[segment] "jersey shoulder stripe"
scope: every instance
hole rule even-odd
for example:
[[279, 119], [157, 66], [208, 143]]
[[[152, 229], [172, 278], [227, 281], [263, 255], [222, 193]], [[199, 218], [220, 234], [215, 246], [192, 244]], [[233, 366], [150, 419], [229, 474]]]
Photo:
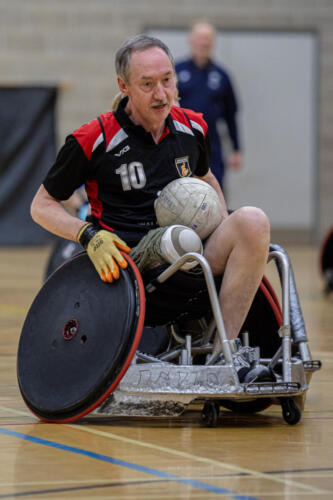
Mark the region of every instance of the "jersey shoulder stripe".
[[208, 130], [208, 126], [206, 122], [203, 117], [203, 114], [201, 113], [196, 112], [190, 109], [184, 109], [184, 111], [190, 120], [191, 124], [194, 129], [198, 130], [202, 133], [205, 138], [206, 135]]
[[176, 120], [173, 120], [174, 125], [177, 131], [189, 134], [190, 135], [194, 136], [194, 134], [191, 128], [190, 129], [188, 122], [187, 125], [186, 125]]
[[173, 106], [170, 113], [175, 125], [176, 129], [185, 132], [184, 126], [185, 127], [190, 130], [189, 121], [190, 120], [192, 128], [197, 130], [202, 133], [203, 136], [206, 136], [208, 127], [203, 117], [202, 113], [198, 113], [190, 109], [185, 109]]
[[[98, 146], [104, 142], [104, 138], [99, 121], [96, 118], [89, 123], [82, 126], [76, 130], [72, 134], [76, 139], [80, 145], [87, 159], [90, 160], [92, 154]], [[103, 124], [106, 138], [106, 150], [109, 151], [115, 147], [127, 137], [127, 135], [117, 121], [112, 112], [101, 114], [100, 118]]]
[[116, 147], [129, 136], [127, 134], [125, 131], [117, 121], [113, 113], [111, 112], [100, 115], [100, 118], [103, 124], [106, 138], [106, 151], [108, 152]]

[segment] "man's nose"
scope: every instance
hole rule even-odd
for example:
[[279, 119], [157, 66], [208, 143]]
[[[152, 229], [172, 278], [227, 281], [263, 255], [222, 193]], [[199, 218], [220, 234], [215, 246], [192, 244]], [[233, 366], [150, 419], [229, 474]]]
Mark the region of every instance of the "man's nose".
[[154, 92], [154, 98], [158, 100], [164, 100], [166, 97], [166, 93], [164, 88], [161, 82], [158, 82], [155, 87]]

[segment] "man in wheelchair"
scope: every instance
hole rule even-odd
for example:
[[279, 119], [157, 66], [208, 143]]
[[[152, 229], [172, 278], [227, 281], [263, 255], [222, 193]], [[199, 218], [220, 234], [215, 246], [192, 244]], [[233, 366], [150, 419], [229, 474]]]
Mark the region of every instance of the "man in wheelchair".
[[[224, 210], [222, 222], [205, 241], [203, 254], [209, 264], [219, 290], [218, 298], [239, 379], [246, 382], [259, 375], [268, 375], [265, 367], [253, 374], [249, 349], [240, 348], [236, 341], [262, 279], [269, 251], [270, 231], [268, 218], [260, 208], [241, 207], [229, 215], [220, 186], [209, 168], [209, 142], [207, 126], [201, 114], [174, 105], [176, 90], [174, 63], [170, 50], [159, 40], [145, 35], [138, 35], [124, 42], [117, 52], [115, 63], [119, 88], [124, 97], [114, 112], [107, 112], [76, 130], [68, 136], [53, 165], [32, 201], [31, 212], [33, 219], [47, 230], [61, 237], [80, 242], [87, 252], [102, 280], [111, 284], [119, 278], [119, 266], [126, 269], [127, 263], [120, 251], [128, 253], [152, 230], [158, 228], [153, 204], [159, 192], [170, 182], [182, 176], [194, 176], [209, 184], [216, 190]], [[146, 325], [162, 324], [178, 318], [181, 310], [193, 309], [202, 315], [210, 308], [203, 276], [188, 273], [185, 281], [181, 272], [169, 280], [167, 287], [147, 297]], [[84, 183], [92, 212], [85, 222], [66, 212], [61, 203], [73, 194]], [[213, 342], [212, 361], [222, 364], [220, 339], [217, 335]], [[144, 279], [150, 281], [158, 271], [154, 269], [144, 273]], [[187, 169], [181, 171], [177, 160], [186, 158]]]

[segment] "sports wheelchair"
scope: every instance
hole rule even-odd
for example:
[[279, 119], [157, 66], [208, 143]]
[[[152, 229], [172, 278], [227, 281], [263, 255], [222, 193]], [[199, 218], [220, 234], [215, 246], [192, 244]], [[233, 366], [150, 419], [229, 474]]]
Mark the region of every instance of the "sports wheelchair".
[[[239, 413], [256, 413], [273, 404], [281, 405], [284, 420], [292, 426], [300, 420], [306, 395], [313, 372], [320, 369], [321, 363], [312, 359], [292, 270], [288, 255], [281, 246], [270, 244], [269, 260], [275, 261], [281, 284], [282, 308], [269, 281], [264, 277], [241, 331], [243, 345], [257, 346], [255, 363], [267, 366], [270, 375], [267, 379], [241, 383], [234, 365], [234, 359], [224, 326], [214, 279], [207, 260], [198, 253], [187, 253], [171, 265], [166, 265], [153, 274], [141, 275], [131, 258], [124, 254], [129, 264], [126, 270], [120, 270], [121, 278], [111, 285], [101, 281], [86, 253], [80, 252], [53, 272], [44, 284], [31, 306], [23, 326], [19, 343], [17, 361], [18, 382], [23, 399], [31, 411], [40, 419], [49, 422], [72, 422], [88, 414], [117, 416], [174, 417], [181, 415], [191, 404], [200, 405], [203, 423], [210, 428], [218, 424], [220, 407]], [[163, 324], [154, 324], [154, 305], [150, 305], [151, 317], [146, 315], [145, 305], [169, 283], [180, 293], [183, 286], [194, 286], [180, 269], [189, 260], [197, 260], [205, 279], [205, 295], [199, 290], [196, 298], [184, 313], [174, 312], [174, 318], [166, 317]], [[213, 364], [212, 342], [216, 333], [221, 341], [222, 364]], [[181, 305], [181, 294], [177, 302]]]

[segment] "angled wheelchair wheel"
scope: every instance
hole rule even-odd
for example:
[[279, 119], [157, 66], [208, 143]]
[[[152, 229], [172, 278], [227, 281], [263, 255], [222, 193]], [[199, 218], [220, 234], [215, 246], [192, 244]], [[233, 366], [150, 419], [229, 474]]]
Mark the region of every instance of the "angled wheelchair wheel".
[[324, 292], [327, 294], [333, 292], [333, 226], [325, 237], [321, 245], [320, 254], [320, 268], [324, 281]]
[[218, 423], [219, 415], [219, 404], [215, 402], [206, 402], [202, 410], [201, 417], [203, 422], [206, 427], [216, 427]]
[[82, 246], [77, 242], [72, 241], [64, 239], [59, 237], [56, 240], [51, 250], [47, 264], [45, 270], [44, 277], [44, 281], [57, 269], [65, 262], [73, 257], [78, 254], [82, 252]]
[[29, 409], [42, 420], [54, 422], [68, 422], [73, 421], [87, 414], [102, 403], [117, 386], [129, 366], [138, 346], [144, 322], [145, 306], [144, 290], [140, 274], [133, 262], [127, 255], [123, 254], [128, 263], [128, 268], [124, 270], [120, 269], [120, 278], [112, 284], [104, 283], [99, 277], [85, 251], [74, 257], [56, 270], [44, 284], [31, 306], [23, 326], [19, 343], [17, 362], [17, 372], [20, 391]]
[[230, 400], [221, 400], [220, 405], [227, 409], [228, 409], [235, 413], [240, 414], [252, 414], [257, 413], [263, 411], [269, 407], [273, 404], [272, 400], [268, 398], [258, 398], [251, 401], [242, 402]]
[[256, 294], [248, 314], [242, 327], [241, 332], [245, 331], [249, 333], [249, 342], [251, 346], [260, 346], [260, 353], [262, 358], [270, 358], [275, 354], [281, 343], [278, 331], [282, 323], [282, 315], [280, 305], [272, 287], [266, 277], [264, 277]]

